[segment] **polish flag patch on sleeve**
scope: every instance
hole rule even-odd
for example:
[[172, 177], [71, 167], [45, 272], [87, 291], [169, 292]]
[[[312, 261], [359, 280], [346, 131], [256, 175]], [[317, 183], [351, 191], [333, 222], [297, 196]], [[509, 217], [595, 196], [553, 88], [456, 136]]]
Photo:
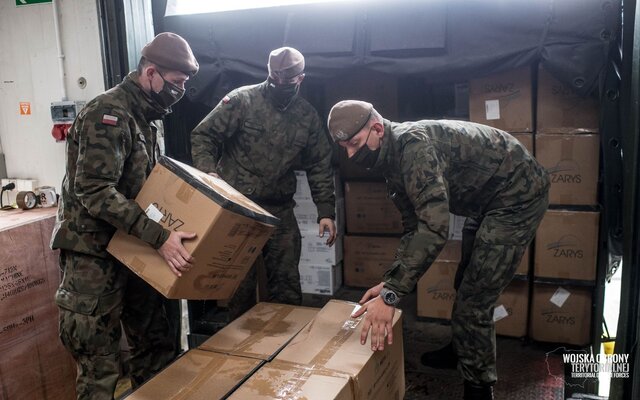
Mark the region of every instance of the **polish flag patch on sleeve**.
[[223, 97], [222, 101], [224, 104], [228, 104], [230, 101], [230, 97], [228, 96], [224, 96], [226, 97]]
[[118, 117], [106, 114], [104, 114], [102, 118], [102, 124], [113, 126], [116, 126], [118, 122]]

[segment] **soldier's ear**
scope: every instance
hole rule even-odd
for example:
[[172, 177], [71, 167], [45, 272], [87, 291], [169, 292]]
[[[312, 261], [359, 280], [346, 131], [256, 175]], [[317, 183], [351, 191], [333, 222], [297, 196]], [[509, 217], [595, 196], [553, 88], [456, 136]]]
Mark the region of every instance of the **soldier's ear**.
[[380, 140], [381, 139], [384, 137], [384, 126], [379, 122], [375, 122], [372, 127], [376, 133], [376, 134]]

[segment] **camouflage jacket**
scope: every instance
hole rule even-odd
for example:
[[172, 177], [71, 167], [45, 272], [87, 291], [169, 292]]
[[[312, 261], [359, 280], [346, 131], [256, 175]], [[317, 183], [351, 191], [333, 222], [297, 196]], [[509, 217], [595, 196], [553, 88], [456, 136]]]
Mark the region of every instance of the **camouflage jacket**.
[[296, 189], [296, 179], [294, 171], [298, 169], [306, 171], [313, 199], [317, 207], [319, 218], [335, 218], [335, 199], [330, 145], [328, 137], [314, 108], [299, 95], [285, 111], [278, 111], [267, 96], [267, 81], [257, 85], [247, 86], [236, 89], [226, 96], [191, 133], [193, 166], [205, 172], [215, 172], [240, 192], [263, 206], [293, 204], [292, 199]]
[[139, 85], [137, 73], [132, 71], [120, 84], [90, 101], [81, 111], [71, 126], [66, 141], [67, 160], [57, 218], [50, 247], [75, 251], [101, 257], [107, 257], [106, 247], [116, 229], [121, 229], [158, 248], [166, 241], [170, 233], [159, 224], [149, 219], [134, 199], [154, 166], [158, 155], [157, 128], [151, 121], [161, 118], [167, 111], [159, 106], [145, 94]]
[[398, 250], [396, 261], [384, 276], [385, 285], [403, 295], [412, 291], [418, 280], [439, 254], [447, 240], [449, 228], [449, 212], [459, 215], [477, 218], [494, 209], [508, 207], [539, 196], [548, 188], [549, 182], [546, 171], [527, 151], [519, 141], [507, 133], [490, 127], [469, 122], [455, 121], [424, 121], [401, 123], [394, 123], [384, 120], [385, 134], [380, 155], [374, 168], [381, 170], [386, 179], [389, 195], [401, 213], [405, 232]]

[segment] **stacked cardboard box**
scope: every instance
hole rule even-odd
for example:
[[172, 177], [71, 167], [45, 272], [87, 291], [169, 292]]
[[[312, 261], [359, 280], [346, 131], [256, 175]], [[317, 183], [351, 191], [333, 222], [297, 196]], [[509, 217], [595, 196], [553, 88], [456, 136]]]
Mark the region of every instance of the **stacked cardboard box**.
[[547, 170], [551, 179], [550, 202], [553, 208], [547, 212], [538, 231], [535, 244], [534, 281], [531, 316], [530, 335], [536, 340], [583, 345], [589, 343], [591, 319], [591, 295], [596, 276], [599, 223], [599, 212], [592, 207], [598, 204], [597, 190], [598, 186], [600, 139], [598, 133], [599, 114], [597, 101], [590, 97], [580, 97], [568, 86], [561, 83], [542, 67], [538, 70], [537, 107], [537, 131], [535, 139], [536, 158]]
[[3, 256], [0, 262], [0, 363], [0, 398], [20, 400], [63, 400], [75, 398], [76, 365], [68, 352], [58, 338], [58, 309], [54, 302], [54, 294], [60, 282], [60, 272], [58, 262], [58, 252], [49, 249], [49, 241], [55, 220], [55, 209], [46, 208], [0, 214], [0, 246]]
[[358, 304], [332, 300], [321, 310], [277, 304], [261, 303], [213, 336], [200, 347], [188, 352], [128, 397], [134, 400], [162, 398], [169, 399], [193, 398], [267, 399], [298, 398], [361, 400], [368, 399], [402, 399], [404, 395], [404, 372], [401, 311], [396, 312], [393, 324], [394, 344], [386, 346], [384, 351], [372, 352], [369, 346], [359, 344], [361, 320], [349, 317]]
[[326, 245], [327, 236], [319, 237], [317, 208], [313, 200], [305, 171], [296, 171], [297, 187], [294, 197], [296, 204], [294, 211], [302, 237], [300, 262], [299, 267], [302, 291], [304, 293], [332, 295], [342, 284], [343, 252], [343, 240], [345, 228], [344, 215], [344, 197], [340, 180], [337, 174], [333, 177], [336, 190], [336, 219], [337, 237], [334, 245], [330, 247]]

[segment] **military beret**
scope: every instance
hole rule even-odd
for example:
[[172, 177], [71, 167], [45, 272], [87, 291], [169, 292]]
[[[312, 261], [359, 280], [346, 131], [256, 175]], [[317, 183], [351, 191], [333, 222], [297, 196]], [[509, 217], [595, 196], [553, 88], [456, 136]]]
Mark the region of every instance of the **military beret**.
[[328, 118], [328, 129], [334, 141], [343, 141], [348, 140], [365, 127], [371, 116], [373, 109], [373, 105], [367, 102], [355, 100], [343, 100], [334, 105], [330, 111]]
[[269, 76], [273, 78], [282, 79], [290, 79], [299, 75], [304, 71], [305, 63], [304, 56], [296, 49], [289, 47], [283, 47], [274, 50], [269, 54], [268, 66]]
[[195, 75], [199, 69], [199, 65], [188, 43], [180, 36], [174, 33], [168, 32], [163, 32], [158, 35], [142, 49], [141, 55], [151, 62], [165, 69], [175, 71], [180, 71], [188, 75]]

